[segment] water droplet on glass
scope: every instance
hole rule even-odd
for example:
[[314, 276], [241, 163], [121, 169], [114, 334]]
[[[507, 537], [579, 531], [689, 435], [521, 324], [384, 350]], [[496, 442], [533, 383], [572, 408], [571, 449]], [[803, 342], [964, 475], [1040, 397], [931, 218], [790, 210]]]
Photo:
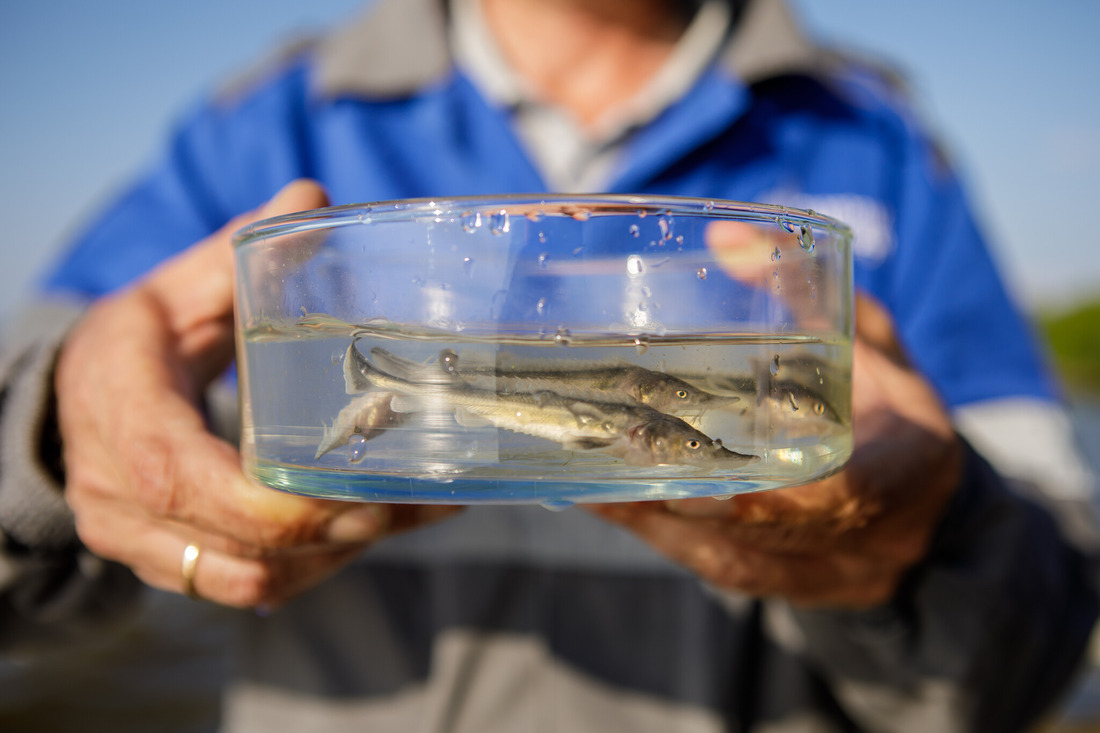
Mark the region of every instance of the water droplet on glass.
[[481, 225], [481, 216], [479, 212], [466, 211], [461, 215], [462, 229], [468, 233], [474, 233]]
[[631, 255], [627, 257], [626, 264], [627, 273], [632, 277], [636, 277], [644, 273], [645, 267], [643, 260], [639, 255]]
[[345, 352], [338, 350], [332, 353], [330, 357], [330, 363], [335, 366], [340, 364], [344, 358]]
[[813, 251], [815, 245], [813, 231], [811, 227], [807, 225], [802, 225], [800, 229], [798, 240], [803, 249], [809, 252]]
[[466, 447], [465, 454], [465, 458], [474, 458], [479, 450], [479, 446], [477, 442], [472, 442]]
[[537, 314], [541, 316], [545, 314], [545, 311], [547, 302], [546, 298], [540, 298], [536, 304], [536, 310]]
[[710, 212], [714, 209], [715, 205], [714, 201], [707, 201], [704, 205], [704, 211]]
[[565, 510], [573, 506], [573, 502], [566, 500], [562, 500], [547, 500], [540, 505], [544, 508], [551, 511], [558, 512]]
[[468, 276], [472, 275], [472, 270], [474, 262], [473, 258], [469, 257], [463, 257], [463, 267], [464, 273]]
[[794, 234], [795, 229], [793, 224], [786, 220], [782, 220], [781, 223], [782, 227], [787, 231]]
[[781, 257], [781, 251], [777, 245], [771, 255], [772, 261], [778, 261]]
[[509, 217], [507, 211], [503, 209], [489, 216], [489, 224], [491, 233], [498, 236], [508, 232], [510, 227]]
[[559, 327], [554, 337], [555, 343], [560, 346], [567, 346], [571, 343], [572, 339], [570, 331], [564, 327]]
[[647, 337], [643, 336], [638, 336], [634, 340], [635, 349], [639, 355], [646, 353], [649, 347], [649, 341]]
[[696, 273], [697, 278], [701, 280], [706, 280], [708, 273], [706, 267], [699, 267]]
[[347, 444], [349, 460], [354, 463], [360, 461], [366, 456], [366, 446], [367, 440], [362, 435], [354, 434], [348, 438]]
[[640, 236], [640, 228], [637, 224], [632, 224], [628, 230], [631, 235], [636, 238]]
[[544, 269], [547, 267], [547, 263], [549, 259], [549, 254], [545, 252], [539, 254], [537, 258], [537, 262], [539, 267]]
[[769, 370], [772, 376], [774, 376], [778, 374], [780, 362], [780, 358], [778, 354], [775, 354], [769, 366]]

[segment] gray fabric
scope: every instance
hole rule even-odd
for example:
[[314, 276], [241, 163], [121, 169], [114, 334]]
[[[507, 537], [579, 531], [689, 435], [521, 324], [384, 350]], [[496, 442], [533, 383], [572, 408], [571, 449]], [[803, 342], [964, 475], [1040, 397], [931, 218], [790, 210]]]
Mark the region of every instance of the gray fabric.
[[46, 551], [65, 549], [76, 540], [72, 518], [55, 475], [57, 467], [44, 464], [40, 447], [43, 429], [46, 425], [52, 389], [53, 366], [58, 346], [81, 311], [70, 304], [51, 302], [23, 310], [10, 323], [4, 335], [4, 347], [0, 363], [0, 382], [3, 386], [3, 422], [0, 426], [0, 526], [11, 540]]
[[0, 561], [0, 649], [10, 653], [35, 653], [61, 647], [127, 621], [140, 587], [128, 569], [104, 561], [83, 549], [77, 537], [73, 517], [64, 499], [60, 476], [60, 448], [53, 421], [53, 368], [60, 343], [82, 311], [76, 304], [47, 301], [25, 309], [8, 325], [0, 366], [0, 415], [0, 540], [4, 540]]

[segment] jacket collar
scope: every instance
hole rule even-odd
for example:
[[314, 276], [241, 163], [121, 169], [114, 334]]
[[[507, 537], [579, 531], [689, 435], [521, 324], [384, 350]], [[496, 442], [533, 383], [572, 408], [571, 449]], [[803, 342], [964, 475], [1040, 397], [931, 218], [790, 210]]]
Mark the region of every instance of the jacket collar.
[[[440, 0], [376, 0], [367, 12], [324, 40], [317, 50], [316, 89], [328, 96], [402, 97], [444, 79], [450, 73], [452, 62], [448, 39], [446, 2]], [[803, 34], [784, 0], [748, 0], [738, 16], [736, 28], [720, 53], [720, 62], [736, 77], [747, 83], [753, 83], [778, 74], [794, 72], [811, 73], [818, 69], [822, 53]]]

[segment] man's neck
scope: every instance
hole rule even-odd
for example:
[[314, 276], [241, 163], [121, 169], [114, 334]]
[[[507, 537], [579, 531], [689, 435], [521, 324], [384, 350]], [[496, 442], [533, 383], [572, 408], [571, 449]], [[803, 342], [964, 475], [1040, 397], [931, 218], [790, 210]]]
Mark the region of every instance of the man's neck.
[[631, 99], [657, 72], [668, 58], [690, 21], [682, 3], [668, 0], [481, 0], [485, 20], [507, 61], [543, 100], [569, 110], [583, 126], [593, 124], [605, 114]]

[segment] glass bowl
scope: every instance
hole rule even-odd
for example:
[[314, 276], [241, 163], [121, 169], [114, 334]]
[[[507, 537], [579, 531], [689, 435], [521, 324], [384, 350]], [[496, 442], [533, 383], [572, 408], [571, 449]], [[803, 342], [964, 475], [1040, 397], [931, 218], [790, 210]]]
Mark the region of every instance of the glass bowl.
[[852, 276], [849, 229], [813, 212], [765, 205], [666, 197], [529, 195], [401, 201], [332, 207], [259, 221], [236, 234], [238, 364], [244, 469], [264, 485], [305, 495], [366, 501], [433, 503], [539, 503], [553, 508], [579, 502], [720, 496], [809, 482], [839, 469], [851, 453]]

